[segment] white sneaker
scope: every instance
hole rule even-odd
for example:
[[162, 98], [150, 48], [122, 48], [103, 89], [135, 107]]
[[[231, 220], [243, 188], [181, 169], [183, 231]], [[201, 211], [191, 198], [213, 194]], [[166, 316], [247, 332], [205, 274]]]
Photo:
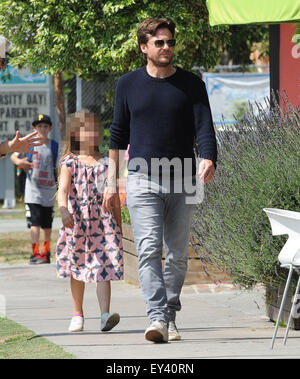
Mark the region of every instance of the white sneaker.
[[180, 340], [181, 338], [181, 337], [176, 326], [175, 321], [171, 321], [169, 322], [168, 333], [169, 337], [168, 338], [169, 341]]
[[119, 322], [120, 320], [120, 315], [117, 313], [115, 313], [111, 314], [107, 312], [108, 313], [103, 314], [101, 320], [101, 331], [108, 331], [115, 327]]
[[83, 330], [84, 321], [84, 317], [78, 316], [73, 316], [70, 323], [69, 328], [69, 332], [79, 332]]
[[168, 328], [166, 323], [162, 321], [157, 320], [153, 322], [152, 322], [150, 326], [146, 329], [145, 334], [145, 339], [149, 341], [156, 342], [168, 342]]

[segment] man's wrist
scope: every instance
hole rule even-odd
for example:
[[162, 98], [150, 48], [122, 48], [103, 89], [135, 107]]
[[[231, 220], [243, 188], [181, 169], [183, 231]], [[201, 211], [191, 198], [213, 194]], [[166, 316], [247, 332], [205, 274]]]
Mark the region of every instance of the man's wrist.
[[211, 166], [212, 164], [216, 170], [216, 161], [211, 158], [202, 158], [203, 160], [211, 162]]

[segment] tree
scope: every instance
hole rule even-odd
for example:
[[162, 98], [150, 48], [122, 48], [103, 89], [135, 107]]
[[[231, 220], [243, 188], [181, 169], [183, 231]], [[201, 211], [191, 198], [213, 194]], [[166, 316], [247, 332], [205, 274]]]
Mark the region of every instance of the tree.
[[161, 1], [158, 3], [146, 0], [115, 0], [111, 1], [91, 0], [82, 1], [78, 0], [50, 0], [46, 2], [39, 0], [0, 0], [0, 31], [12, 41], [15, 55], [12, 61], [15, 64], [29, 64], [33, 69], [38, 70], [45, 67], [45, 73], [50, 74], [66, 71], [70, 71], [80, 75], [89, 75], [104, 71], [124, 72], [138, 67], [142, 63], [140, 54], [137, 48], [136, 30], [139, 23], [148, 17], [164, 16], [171, 17], [177, 25], [177, 37], [178, 45], [177, 64], [183, 65], [190, 68], [196, 64], [211, 68], [216, 62], [224, 42], [228, 41], [229, 34], [226, 27], [217, 27], [211, 28], [208, 23], [208, 13], [204, 0]]
[[[204, 0], [188, 0], [174, 1], [164, 0], [157, 2], [146, 0], [112, 0], [108, 1], [94, 0], [50, 0], [46, 1], [38, 0], [0, 0], [0, 32], [13, 43], [11, 65], [30, 66], [33, 71], [42, 71], [46, 74], [54, 75], [57, 83], [56, 87], [57, 103], [59, 107], [61, 74], [64, 72], [78, 75], [84, 78], [90, 78], [102, 71], [122, 73], [137, 68], [143, 64], [142, 57], [137, 46], [136, 32], [138, 24], [148, 17], [171, 17], [177, 25], [177, 52], [174, 62], [179, 66], [189, 69], [195, 66], [213, 67], [217, 61], [224, 43], [228, 43], [229, 33], [227, 27], [217, 27], [211, 28], [208, 23], [208, 12]], [[61, 117], [61, 131], [65, 127], [62, 106], [57, 110]]]
[[269, 56], [269, 29], [268, 25], [264, 24], [262, 25], [230, 25], [229, 30], [231, 34], [229, 43], [225, 45], [225, 48], [228, 53], [228, 58], [234, 64], [246, 65], [251, 64], [250, 55], [251, 49], [254, 43], [261, 43], [262, 49], [261, 54]]

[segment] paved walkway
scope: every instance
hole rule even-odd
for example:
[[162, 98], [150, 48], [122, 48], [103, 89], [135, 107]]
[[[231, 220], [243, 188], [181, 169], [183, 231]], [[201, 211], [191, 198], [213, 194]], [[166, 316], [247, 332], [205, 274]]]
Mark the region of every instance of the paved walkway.
[[[29, 230], [26, 223], [26, 219], [27, 218], [23, 217], [22, 218], [18, 218], [10, 220], [0, 219], [0, 233], [21, 232], [28, 232]], [[57, 230], [60, 228], [61, 224], [61, 218], [54, 218], [52, 228], [53, 230]], [[1, 218], [1, 214], [4, 214], [0, 212], [0, 216]]]
[[286, 347], [281, 346], [285, 328], [280, 328], [274, 350], [269, 350], [274, 325], [265, 317], [264, 292], [262, 288], [257, 288], [252, 291], [238, 291], [228, 285], [218, 286], [185, 286], [181, 297], [183, 309], [177, 315], [177, 323], [182, 335], [182, 340], [165, 344], [154, 344], [145, 340], [143, 335], [148, 323], [145, 313], [145, 306], [140, 289], [122, 282], [112, 282], [112, 299], [111, 310], [120, 312], [121, 318], [120, 324], [110, 332], [104, 333], [99, 332], [99, 313], [94, 284], [87, 285], [84, 302], [85, 314], [85, 330], [77, 334], [71, 334], [67, 332], [72, 310], [72, 305], [68, 280], [57, 279], [54, 265], [31, 266], [26, 264], [20, 265], [4, 265], [0, 266], [0, 300], [6, 301], [6, 316], [54, 342], [79, 358], [126, 359], [151, 359], [227, 358], [300, 358], [300, 331], [291, 330]]
[[[269, 349], [274, 327], [265, 315], [264, 289], [259, 287], [251, 291], [236, 290], [230, 283], [193, 285], [183, 287], [181, 299], [183, 310], [178, 313], [177, 320], [178, 327], [182, 336], [182, 340], [165, 344], [154, 344], [144, 340], [144, 330], [149, 325], [145, 312], [145, 306], [140, 288], [122, 282], [112, 282], [112, 297], [111, 310], [119, 312], [121, 316], [121, 323], [110, 332], [100, 333], [99, 311], [94, 284], [87, 284], [84, 301], [85, 315], [85, 330], [77, 334], [71, 334], [67, 331], [72, 311], [72, 304], [69, 287], [69, 280], [56, 279], [55, 265], [31, 266], [27, 264], [11, 265], [1, 264], [0, 269], [0, 312], [5, 312], [7, 317], [23, 325], [59, 345], [79, 358], [151, 359], [230, 358], [300, 358], [300, 331], [290, 330], [287, 346], [281, 346], [285, 328], [280, 328], [274, 350]], [[0, 232], [28, 231], [25, 218], [9, 220], [0, 220]], [[61, 218], [54, 218], [53, 229], [60, 229]]]

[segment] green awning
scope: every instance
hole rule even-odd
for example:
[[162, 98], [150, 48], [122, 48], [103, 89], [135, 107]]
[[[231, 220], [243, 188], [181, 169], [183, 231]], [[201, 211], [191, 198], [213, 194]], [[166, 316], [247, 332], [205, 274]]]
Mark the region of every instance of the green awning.
[[262, 23], [267, 24], [271, 23], [300, 22], [300, 0], [206, 0], [209, 13], [209, 22], [211, 26], [218, 25], [243, 24], [257, 24]]

